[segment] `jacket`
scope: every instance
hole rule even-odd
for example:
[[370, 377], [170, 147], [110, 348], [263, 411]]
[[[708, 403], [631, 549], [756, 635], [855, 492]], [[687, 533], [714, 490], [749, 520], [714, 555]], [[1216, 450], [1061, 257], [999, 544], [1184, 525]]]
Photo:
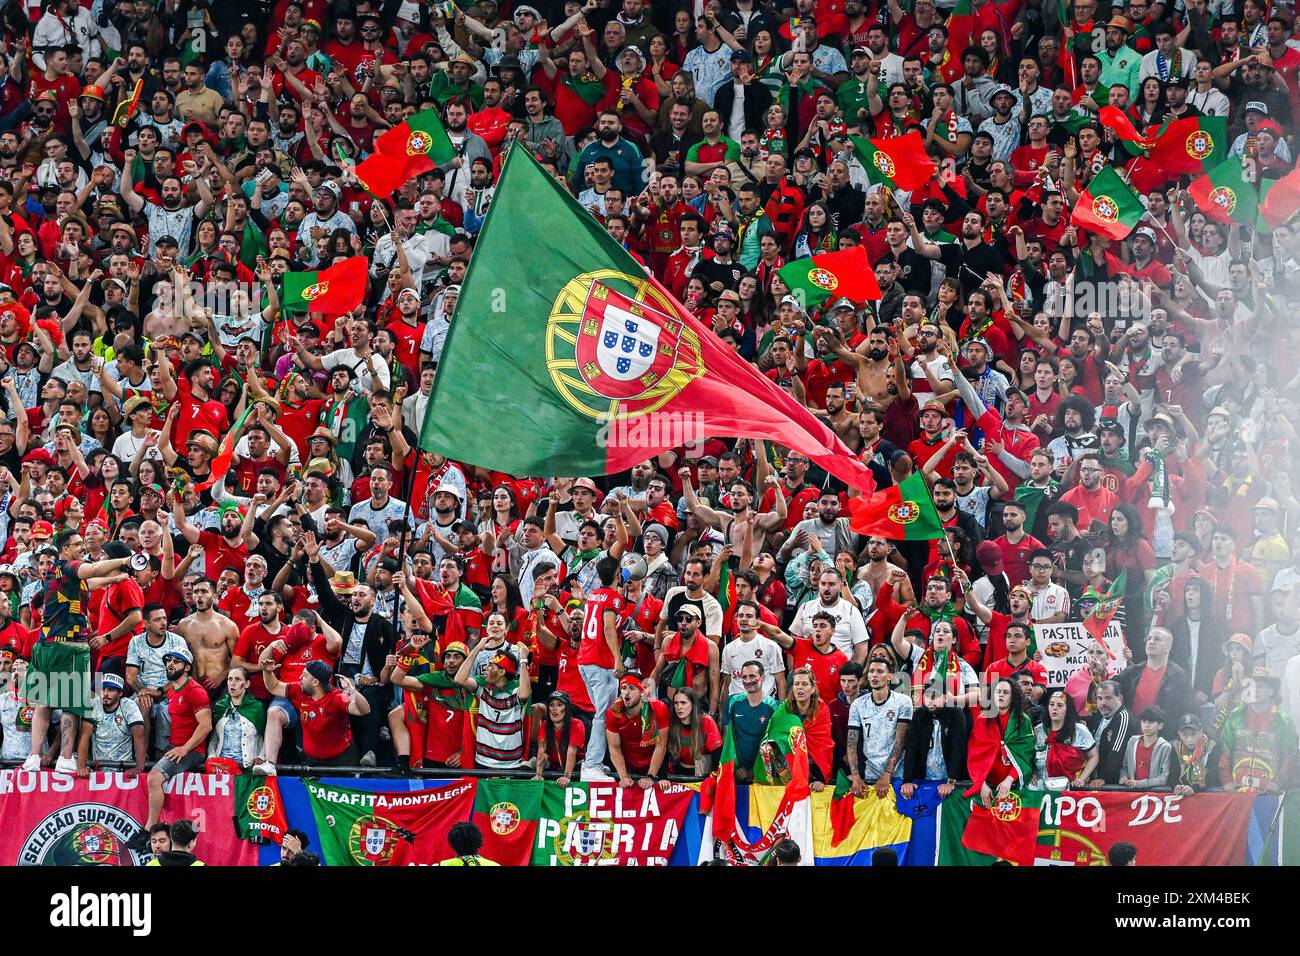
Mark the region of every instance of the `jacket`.
[[[1193, 687], [1209, 695], [1216, 675], [1224, 660], [1222, 647], [1227, 636], [1226, 626], [1220, 618], [1203, 618], [1200, 624], [1196, 662], [1196, 672], [1192, 675]], [[1191, 657], [1191, 633], [1186, 616], [1180, 616], [1168, 626], [1173, 636], [1173, 645], [1169, 659], [1190, 673]]]
[[[362, 670], [357, 664], [343, 664], [342, 657], [346, 650], [356, 617], [351, 607], [339, 600], [320, 562], [310, 562], [312, 581], [320, 601], [322, 617], [342, 636], [343, 646], [337, 671], [344, 676], [353, 677]], [[361, 653], [369, 662], [374, 675], [377, 679], [384, 668], [386, 656], [395, 651], [396, 639], [393, 623], [373, 612], [366, 624]]]
[[966, 762], [967, 742], [970, 730], [966, 709], [946, 707], [933, 714], [927, 707], [917, 707], [914, 712], [905, 737], [903, 760], [903, 782], [919, 782], [926, 779], [927, 758], [933, 742], [933, 730], [936, 720], [941, 727], [940, 740], [947, 777], [953, 780], [963, 779], [967, 775]]
[[221, 745], [227, 734], [241, 734], [242, 767], [250, 767], [255, 759], [262, 755], [266, 715], [264, 705], [250, 694], [245, 695], [240, 705], [235, 705], [229, 695], [223, 696], [213, 707], [214, 732], [208, 737], [208, 757], [221, 757]]
[[[762, 130], [765, 125], [764, 116], [774, 100], [770, 88], [755, 79], [745, 86], [745, 94], [742, 106], [744, 117], [744, 129]], [[735, 96], [734, 82], [729, 79], [720, 86], [714, 94], [714, 109], [719, 113], [724, 125], [729, 124]]]
[[[1135, 780], [1134, 789], [1144, 790], [1169, 786], [1169, 780], [1173, 759], [1173, 746], [1166, 740], [1158, 738], [1152, 751], [1148, 777]], [[1125, 779], [1134, 779], [1136, 770], [1136, 754], [1141, 738], [1140, 734], [1130, 738], [1125, 749], [1121, 776]]]
[[[1176, 739], [1179, 720], [1184, 714], [1193, 712], [1194, 704], [1191, 680], [1186, 670], [1171, 660], [1166, 667], [1166, 672], [1159, 691], [1156, 702], [1166, 715], [1166, 722], [1160, 736], [1171, 741]], [[1145, 663], [1125, 669], [1117, 678], [1122, 690], [1125, 702], [1131, 706], [1134, 701], [1138, 685], [1149, 664]]]
[[1125, 752], [1128, 740], [1134, 731], [1135, 725], [1132, 715], [1128, 709], [1122, 708], [1113, 715], [1104, 731], [1097, 733], [1104, 717], [1100, 712], [1088, 716], [1084, 722], [1096, 740], [1098, 753], [1098, 763], [1093, 774], [1107, 784], [1116, 785], [1122, 775]]

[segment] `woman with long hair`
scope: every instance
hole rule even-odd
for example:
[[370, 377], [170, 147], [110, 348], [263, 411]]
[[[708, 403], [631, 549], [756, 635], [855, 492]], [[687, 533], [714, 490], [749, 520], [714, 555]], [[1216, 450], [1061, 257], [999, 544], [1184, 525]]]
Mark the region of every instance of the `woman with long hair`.
[[494, 556], [494, 571], [508, 570], [509, 556], [508, 548], [502, 545], [503, 539], [510, 538], [517, 532], [520, 524], [520, 517], [515, 490], [509, 484], [499, 484], [492, 490], [491, 507], [490, 512], [481, 512], [478, 530], [481, 536], [491, 532], [497, 544]]
[[567, 787], [572, 780], [574, 768], [585, 752], [586, 728], [582, 720], [576, 719], [572, 701], [568, 694], [562, 691], [554, 691], [549, 695], [545, 707], [536, 704], [533, 709], [537, 725], [535, 779], [543, 779], [546, 770], [560, 770], [560, 775], [555, 782], [562, 787]]
[[661, 98], [669, 97], [672, 92], [670, 84], [671, 79], [680, 69], [679, 65], [669, 59], [669, 42], [662, 34], [656, 33], [648, 41], [649, 74], [656, 87]]
[[1034, 765], [1035, 734], [1029, 718], [1023, 693], [1015, 680], [1005, 677], [999, 679], [992, 688], [992, 706], [976, 715], [968, 746], [967, 765], [972, 786], [963, 794], [969, 798], [978, 795], [984, 808], [991, 808], [995, 799], [1003, 799], [1011, 789], [1025, 787], [1032, 776]]
[[794, 670], [790, 675], [790, 697], [778, 707], [778, 711], [782, 710], [800, 719], [803, 725], [809, 760], [810, 788], [816, 792], [824, 789], [826, 782], [834, 779], [832, 726], [829, 705], [820, 700], [814, 675], [811, 669], [804, 667]]
[[506, 572], [497, 572], [492, 578], [489, 604], [486, 611], [502, 613], [508, 623], [507, 640], [512, 646], [527, 637], [528, 614], [523, 602], [518, 584], [514, 577]]
[[194, 252], [184, 259], [186, 264], [193, 267], [198, 263], [204, 263], [203, 271], [206, 272], [206, 260], [217, 253], [218, 247], [219, 233], [215, 222], [208, 220], [203, 220], [196, 224], [195, 231], [196, 243]]
[[782, 56], [776, 33], [766, 28], [760, 28], [752, 33], [747, 40], [752, 58], [752, 66], [758, 81], [769, 87], [774, 94], [779, 91], [786, 79], [781, 68]]
[[95, 464], [90, 475], [84, 480], [85, 496], [84, 504], [86, 514], [94, 516], [99, 514], [102, 507], [114, 482], [125, 474], [125, 469], [120, 459], [111, 454], [104, 454]]
[[113, 443], [117, 436], [117, 431], [114, 427], [106, 408], [100, 406], [91, 410], [87, 416], [85, 432], [98, 441], [101, 447], [106, 449], [111, 448]]
[[1144, 594], [1155, 572], [1157, 564], [1153, 549], [1144, 531], [1138, 510], [1129, 502], [1119, 502], [1113, 509], [1101, 538], [1106, 552], [1107, 574], [1115, 579], [1122, 570], [1127, 573], [1124, 606], [1127, 620], [1141, 620], [1144, 612]]
[[138, 459], [132, 463], [132, 469], [134, 473], [134, 477], [139, 487], [145, 487], [151, 484], [157, 484], [167, 490], [168, 486], [167, 478], [161, 462], [156, 459], [147, 457]]
[[1052, 789], [1047, 784], [1054, 779], [1065, 778], [1068, 789], [1081, 789], [1086, 787], [1098, 762], [1098, 754], [1095, 741], [1091, 733], [1080, 719], [1072, 697], [1063, 690], [1057, 690], [1050, 695], [1047, 702], [1045, 722], [1035, 729], [1035, 776], [1034, 785], [1036, 789]]
[[795, 237], [792, 258], [797, 259], [806, 258], [837, 250], [837, 234], [828, 208], [824, 201], [818, 200], [811, 203], [805, 210]]
[[713, 718], [701, 711], [700, 698], [690, 686], [673, 688], [669, 699], [670, 709], [668, 735], [668, 765], [670, 774], [704, 777], [712, 772], [723, 744], [723, 738]]
[[679, 63], [683, 62], [688, 52], [697, 46], [695, 23], [690, 10], [686, 9], [678, 9], [674, 16], [674, 29], [672, 34], [670, 56]]
[[760, 132], [760, 155], [764, 157], [774, 154], [778, 154], [788, 159], [789, 144], [788, 137], [788, 113], [780, 103], [773, 103], [764, 114], [764, 127]]
[[1137, 129], [1142, 130], [1158, 121], [1166, 111], [1164, 85], [1156, 76], [1150, 76], [1141, 82], [1136, 100], [1129, 110], [1129, 114]]

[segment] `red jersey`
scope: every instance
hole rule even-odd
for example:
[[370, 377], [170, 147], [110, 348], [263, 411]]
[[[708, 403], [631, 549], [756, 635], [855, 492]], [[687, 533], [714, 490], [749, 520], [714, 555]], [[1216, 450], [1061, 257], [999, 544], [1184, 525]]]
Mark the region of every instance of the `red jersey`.
[[352, 744], [352, 738], [348, 710], [349, 702], [340, 691], [331, 689], [318, 700], [306, 694], [296, 685], [289, 685], [286, 689], [286, 696], [299, 712], [303, 736], [303, 753], [312, 760], [326, 760], [339, 756]]
[[220, 401], [212, 399], [202, 402], [197, 401], [192, 395], [188, 381], [182, 380], [178, 385], [177, 401], [180, 409], [172, 437], [172, 446], [183, 452], [190, 433], [197, 429], [205, 430], [211, 435], [219, 439], [230, 427], [227, 409]]
[[[558, 747], [558, 734], [555, 744], [548, 744], [546, 724], [542, 723], [538, 725], [536, 747], [538, 754], [545, 748], [549, 769], [563, 771], [567, 758], [567, 748], [565, 753], [560, 753]], [[575, 763], [580, 762], [585, 751], [586, 739], [586, 729], [582, 721], [574, 719], [570, 723], [568, 747], [577, 747], [577, 757]]]
[[268, 702], [272, 696], [266, 688], [258, 662], [265, 648], [275, 641], [284, 638], [289, 629], [281, 628], [275, 633], [268, 632], [260, 620], [243, 628], [231, 654], [249, 663], [253, 669], [250, 678], [250, 692], [261, 701]]
[[579, 665], [591, 664], [611, 670], [615, 668], [615, 662], [605, 636], [605, 613], [612, 611], [621, 620], [626, 601], [617, 591], [611, 588], [599, 588], [588, 594], [584, 602], [580, 648], [577, 661]]
[[1005, 534], [992, 541], [999, 549], [1005, 571], [1012, 587], [1029, 579], [1029, 555], [1035, 550], [1041, 549], [1046, 546], [1032, 535], [1026, 534], [1016, 544], [1010, 543]]
[[[167, 690], [167, 705], [171, 726], [169, 742], [173, 748], [186, 744], [194, 734], [198, 725], [197, 716], [200, 711], [211, 708], [209, 696], [206, 690], [195, 680], [187, 678], [179, 689], [170, 683]], [[201, 752], [202, 741], [196, 751]]]
[[789, 653], [795, 669], [806, 667], [812, 670], [820, 699], [824, 702], [834, 700], [840, 691], [839, 675], [843, 665], [849, 662], [849, 657], [832, 645], [828, 654], [818, 651], [810, 638], [795, 638], [795, 643]]
[[[142, 611], [145, 602], [142, 590], [134, 578], [129, 577], [104, 589], [104, 598], [99, 610], [95, 634], [105, 636], [120, 624], [133, 610]], [[142, 620], [132, 630], [100, 648], [97, 652], [92, 652], [92, 664], [97, 670], [101, 659], [125, 656], [131, 638], [145, 629]]]
[[242, 577], [244, 564], [249, 556], [248, 548], [244, 545], [231, 546], [221, 534], [206, 529], [199, 532], [199, 544], [205, 549], [205, 575], [212, 580], [217, 580], [224, 569], [230, 567], [237, 569]]
[[579, 671], [578, 650], [569, 640], [561, 637], [558, 647], [558, 670], [557, 689], [568, 694], [576, 708], [588, 714], [594, 714], [595, 709]]
[[277, 675], [281, 682], [290, 685], [297, 684], [308, 663], [314, 660], [323, 660], [333, 668], [337, 664], [338, 653], [331, 653], [328, 649], [325, 634], [315, 634], [301, 621], [281, 630], [280, 636], [289, 646], [289, 652], [277, 658], [282, 663]]
[[651, 719], [647, 721], [643, 712], [629, 718], [624, 714], [621, 700], [606, 711], [606, 730], [619, 736], [626, 769], [630, 775], [643, 775], [649, 771], [654, 751], [657, 732], [668, 728], [669, 716], [668, 706], [664, 701], [643, 699], [641, 707], [651, 707]]

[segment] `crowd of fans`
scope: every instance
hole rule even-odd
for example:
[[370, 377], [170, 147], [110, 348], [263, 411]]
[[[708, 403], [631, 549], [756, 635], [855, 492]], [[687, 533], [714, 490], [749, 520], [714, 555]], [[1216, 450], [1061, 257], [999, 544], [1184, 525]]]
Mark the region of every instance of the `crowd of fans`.
[[[1033, 728], [1036, 788], [1279, 789], [1293, 782], [1300, 689], [1300, 505], [1295, 490], [1300, 234], [1232, 224], [1193, 203], [1185, 176], [1147, 192], [1141, 224], [1121, 242], [1071, 226], [1070, 210], [1098, 170], [1134, 161], [1097, 111], [1114, 104], [1140, 129], [1189, 116], [1222, 116], [1250, 181], [1274, 180], [1291, 170], [1300, 49], [1286, 6], [1257, 0], [991, 1], [962, 5], [872, 0], [478, 3], [132, 0], [6, 4], [0, 65], [0, 639], [2, 756], [31, 770], [149, 769], [149, 842], [170, 776], [207, 765], [273, 775], [279, 765], [476, 768], [649, 786], [669, 775], [709, 774], [730, 731], [740, 780], [779, 771], [780, 753], [759, 743], [778, 710], [802, 720], [816, 789], [847, 776], [855, 793], [973, 780], [986, 799], [1017, 781], [1007, 767], [967, 774], [967, 741], [981, 719]], [[420, 427], [464, 278], [507, 147], [532, 150], [627, 250], [746, 360], [826, 421], [885, 487], [923, 473], [946, 534], [934, 542], [863, 537], [850, 529], [849, 491], [802, 455], [760, 440], [707, 439], [607, 477], [509, 476], [419, 449]], [[350, 172], [383, 131], [430, 107], [439, 110], [457, 157], [378, 200]], [[789, 260], [864, 246], [883, 297], [805, 309], [777, 273]], [[1082, 620], [1122, 576], [1122, 652], [1098, 643], [1065, 686], [1048, 686], [1041, 626]], [[370, 259], [367, 300], [349, 316], [280, 311], [283, 276], [360, 255]], [[918, 130], [937, 167], [931, 181], [909, 194], [870, 184], [849, 137], [891, 137]], [[502, 408], [475, 425], [509, 434], [517, 410]]]

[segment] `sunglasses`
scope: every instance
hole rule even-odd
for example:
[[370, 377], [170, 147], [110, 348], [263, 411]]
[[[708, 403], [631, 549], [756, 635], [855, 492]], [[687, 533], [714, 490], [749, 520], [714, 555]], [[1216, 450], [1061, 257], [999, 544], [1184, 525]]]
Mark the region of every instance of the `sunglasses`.
[[694, 615], [684, 614], [686, 613], [682, 613], [675, 616], [675, 621], [680, 623], [681, 622], [691, 621], [696, 619]]

